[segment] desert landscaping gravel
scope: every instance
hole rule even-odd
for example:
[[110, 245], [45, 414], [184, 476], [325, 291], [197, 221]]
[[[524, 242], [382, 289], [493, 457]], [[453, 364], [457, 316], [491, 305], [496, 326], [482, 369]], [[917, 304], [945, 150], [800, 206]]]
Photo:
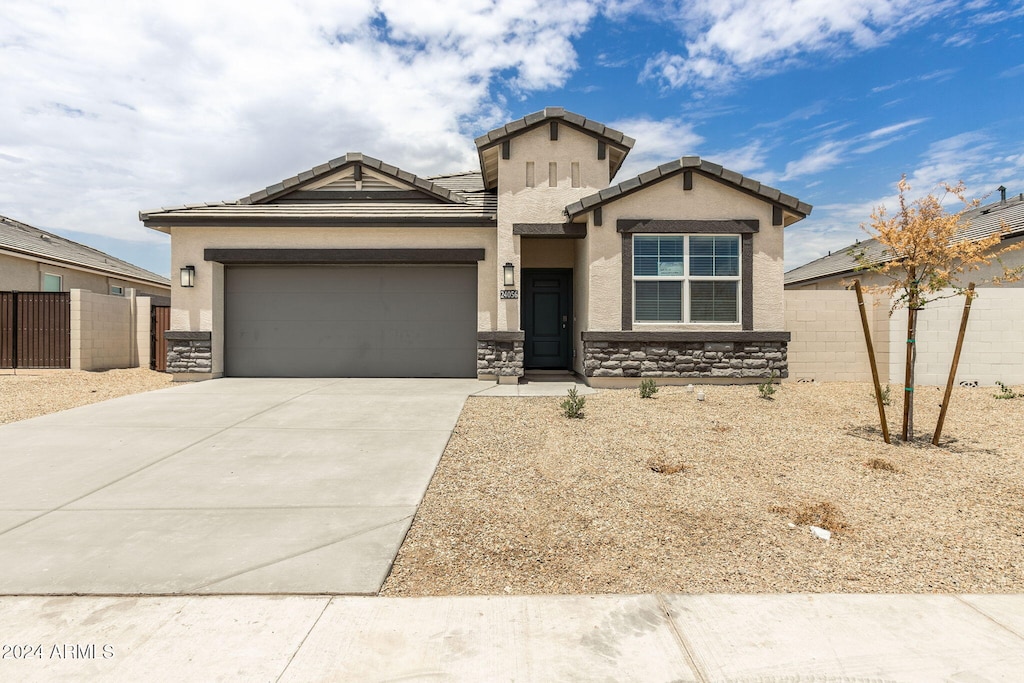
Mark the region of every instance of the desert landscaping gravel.
[[[770, 401], [759, 398], [756, 386], [709, 386], [703, 403], [682, 387], [662, 387], [653, 399], [641, 399], [636, 390], [605, 390], [587, 398], [584, 419], [566, 420], [559, 407], [560, 398], [469, 398], [382, 594], [394, 596], [489, 594], [820, 592], [975, 593], [1024, 591], [1024, 398], [997, 400], [992, 387], [956, 388], [939, 448], [929, 444], [943, 392], [936, 387], [918, 388], [916, 423], [919, 441], [915, 446], [883, 444], [870, 385], [850, 383], [786, 383]], [[900, 387], [893, 387], [889, 419], [895, 442], [901, 418]], [[819, 540], [809, 529], [814, 522], [832, 532], [830, 540]]]
[[89, 372], [64, 370], [33, 374], [29, 371], [19, 374], [0, 374], [0, 425], [117, 397], [171, 386], [171, 375], [142, 368]]

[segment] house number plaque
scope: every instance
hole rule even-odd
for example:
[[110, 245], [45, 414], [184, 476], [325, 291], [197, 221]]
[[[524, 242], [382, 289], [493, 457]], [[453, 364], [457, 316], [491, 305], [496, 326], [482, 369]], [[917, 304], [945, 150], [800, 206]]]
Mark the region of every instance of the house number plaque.
[[500, 299], [519, 299], [519, 289], [507, 289], [500, 291]]

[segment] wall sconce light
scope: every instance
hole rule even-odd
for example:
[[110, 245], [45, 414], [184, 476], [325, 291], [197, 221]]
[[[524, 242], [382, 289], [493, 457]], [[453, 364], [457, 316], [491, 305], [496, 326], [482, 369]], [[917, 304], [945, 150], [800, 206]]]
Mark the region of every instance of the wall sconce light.
[[191, 265], [181, 268], [180, 273], [180, 286], [184, 288], [189, 288], [194, 287], [195, 281], [195, 267]]
[[515, 270], [514, 265], [510, 262], [503, 265], [504, 281], [504, 286], [509, 287], [513, 287], [515, 283], [514, 282], [514, 276]]

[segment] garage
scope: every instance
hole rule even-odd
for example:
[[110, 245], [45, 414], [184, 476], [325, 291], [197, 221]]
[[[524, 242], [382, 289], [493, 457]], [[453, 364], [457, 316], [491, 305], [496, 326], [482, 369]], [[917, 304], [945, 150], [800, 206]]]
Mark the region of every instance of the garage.
[[476, 377], [477, 276], [475, 265], [283, 265], [227, 266], [224, 272], [224, 359], [226, 376], [261, 377]]

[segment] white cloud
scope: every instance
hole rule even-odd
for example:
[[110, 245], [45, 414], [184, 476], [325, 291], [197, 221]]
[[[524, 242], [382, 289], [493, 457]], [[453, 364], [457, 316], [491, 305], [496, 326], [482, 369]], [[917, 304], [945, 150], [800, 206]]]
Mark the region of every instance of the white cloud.
[[577, 65], [571, 40], [583, 31], [597, 9], [583, 0], [493, 2], [474, 0], [456, 4], [439, 0], [283, 0], [275, 3], [180, 1], [173, 3], [49, 3], [38, 0], [7, 0], [0, 11], [0, 71], [5, 103], [0, 110], [0, 212], [41, 227], [64, 228], [136, 240], [159, 239], [137, 222], [137, 210], [175, 203], [236, 198], [348, 151], [362, 151], [423, 174], [476, 166], [472, 135], [509, 118], [494, 87], [499, 83], [512, 95], [560, 86]]
[[[878, 128], [863, 134], [840, 140], [830, 139], [821, 143], [802, 157], [787, 164], [781, 179], [788, 180], [821, 172], [836, 167], [852, 153], [865, 154], [886, 146], [900, 138], [894, 134], [913, 128], [928, 120], [927, 118], [917, 118]], [[847, 128], [845, 124], [838, 127], [829, 127], [828, 130], [833, 132]]]
[[685, 54], [660, 53], [649, 60], [643, 73], [644, 78], [655, 79], [672, 88], [688, 85], [724, 85], [744, 75], [775, 71], [792, 62], [813, 54], [833, 55], [846, 50], [867, 50], [885, 43], [900, 33], [955, 5], [949, 0], [694, 0], [675, 4], [674, 17], [687, 38]]
[[684, 156], [698, 154], [698, 148], [703, 139], [690, 124], [677, 119], [656, 120], [645, 117], [637, 117], [616, 120], [607, 125], [625, 133], [637, 141], [616, 177], [615, 182], [621, 182], [659, 165]]

